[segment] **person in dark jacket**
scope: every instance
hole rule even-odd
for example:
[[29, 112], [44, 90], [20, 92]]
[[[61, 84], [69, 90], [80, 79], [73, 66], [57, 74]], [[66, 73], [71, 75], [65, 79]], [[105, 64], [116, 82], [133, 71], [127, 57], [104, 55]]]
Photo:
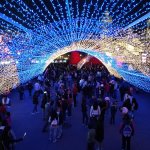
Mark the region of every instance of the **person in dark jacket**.
[[34, 106], [32, 114], [39, 112], [37, 111], [37, 107], [39, 102], [38, 103], [38, 98], [39, 94], [38, 91], [35, 91], [33, 97], [33, 102]]
[[45, 105], [45, 122], [43, 127], [42, 132], [46, 132], [49, 124], [48, 119], [49, 121], [49, 116], [51, 115], [54, 110], [54, 101], [50, 101], [50, 99], [48, 99], [47, 103]]
[[30, 80], [27, 85], [27, 88], [29, 92], [29, 96], [33, 95], [32, 94], [33, 86]]
[[64, 122], [66, 118], [66, 113], [68, 106], [67, 100], [63, 97], [62, 98], [62, 106], [63, 118]]
[[88, 124], [88, 120], [87, 109], [86, 101], [83, 97], [81, 106], [82, 116], [82, 123], [86, 125]]
[[134, 128], [133, 123], [131, 117], [127, 114], [125, 115], [124, 115], [122, 124], [121, 125], [120, 129], [120, 133], [122, 136], [122, 150], [130, 150], [131, 137], [134, 135]]
[[123, 104], [123, 107], [126, 107], [130, 112], [132, 109], [132, 105], [129, 98], [127, 99], [126, 100]]
[[62, 135], [63, 131], [62, 129], [63, 123], [63, 115], [61, 107], [58, 107], [57, 109], [58, 121], [57, 134], [57, 139], [60, 139]]
[[73, 96], [74, 106], [75, 108], [77, 104], [76, 101], [77, 94], [78, 92], [77, 83], [74, 83], [73, 88]]
[[95, 131], [95, 127], [91, 124], [89, 124], [88, 127], [89, 128], [88, 133], [87, 146], [87, 150], [95, 150], [95, 133], [96, 135]]
[[117, 110], [117, 102], [115, 100], [111, 105], [110, 109], [111, 113], [110, 124], [115, 124], [115, 118]]
[[134, 117], [135, 113], [135, 111], [139, 110], [138, 109], [138, 104], [135, 98], [132, 98], [132, 105], [131, 103], [132, 107], [132, 113], [131, 111], [132, 115], [133, 120], [135, 116]]
[[20, 100], [23, 100], [24, 93], [24, 89], [23, 85], [20, 85], [18, 88], [19, 96]]
[[104, 125], [103, 118], [100, 116], [97, 122], [96, 130], [95, 131], [96, 135], [95, 136], [96, 141], [97, 145], [96, 143], [97, 146], [96, 146], [98, 150], [101, 150], [102, 146], [102, 143], [104, 139]]
[[15, 139], [11, 131], [11, 127], [7, 126], [6, 126], [3, 131], [1, 136], [1, 140], [2, 144], [4, 150], [13, 150], [14, 148], [14, 144], [19, 142], [24, 140], [22, 139], [24, 138], [21, 138]]
[[45, 120], [45, 106], [48, 100], [47, 92], [45, 90], [41, 103], [41, 107], [43, 111], [43, 120]]

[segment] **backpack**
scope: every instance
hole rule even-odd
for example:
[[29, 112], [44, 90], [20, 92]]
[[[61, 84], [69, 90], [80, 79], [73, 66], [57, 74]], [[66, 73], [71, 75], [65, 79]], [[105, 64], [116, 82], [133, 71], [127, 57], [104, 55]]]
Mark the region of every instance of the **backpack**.
[[126, 137], [131, 137], [132, 133], [133, 129], [132, 131], [132, 128], [130, 124], [125, 124], [123, 130], [123, 136]]

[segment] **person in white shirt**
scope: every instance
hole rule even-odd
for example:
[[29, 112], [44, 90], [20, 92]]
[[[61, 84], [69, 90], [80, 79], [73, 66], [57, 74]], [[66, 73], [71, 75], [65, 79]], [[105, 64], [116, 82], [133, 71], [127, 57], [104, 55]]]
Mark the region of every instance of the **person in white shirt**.
[[93, 102], [95, 103], [91, 106], [90, 111], [90, 117], [94, 117], [98, 118], [100, 116], [101, 112], [100, 106], [98, 106], [97, 102]]

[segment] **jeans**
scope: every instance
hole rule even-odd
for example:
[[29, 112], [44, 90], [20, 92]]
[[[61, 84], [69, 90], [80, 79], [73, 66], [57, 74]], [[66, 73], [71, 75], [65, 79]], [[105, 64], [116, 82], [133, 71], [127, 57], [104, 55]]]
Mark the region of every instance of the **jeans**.
[[20, 100], [23, 100], [23, 97], [24, 93], [20, 92], [19, 95]]
[[32, 94], [32, 89], [28, 89], [29, 93], [29, 96], [33, 95]]
[[83, 125], [85, 123], [87, 126], [88, 122], [88, 117], [87, 112], [82, 112], [83, 119], [82, 117]]
[[110, 120], [110, 124], [115, 124], [115, 114], [113, 113], [112, 112]]
[[59, 127], [55, 126], [50, 126], [50, 128], [49, 139], [54, 142], [55, 141], [56, 141], [57, 132], [57, 128]]
[[75, 108], [76, 106], [76, 100], [77, 94], [73, 94], [74, 106]]
[[68, 116], [72, 116], [72, 104], [69, 104], [68, 107]]
[[33, 113], [36, 112], [37, 112], [37, 104], [34, 104]]
[[57, 138], [60, 138], [62, 134], [62, 125], [59, 125], [57, 128]]
[[130, 150], [130, 143], [131, 137], [126, 137], [122, 136], [122, 148], [128, 150]]

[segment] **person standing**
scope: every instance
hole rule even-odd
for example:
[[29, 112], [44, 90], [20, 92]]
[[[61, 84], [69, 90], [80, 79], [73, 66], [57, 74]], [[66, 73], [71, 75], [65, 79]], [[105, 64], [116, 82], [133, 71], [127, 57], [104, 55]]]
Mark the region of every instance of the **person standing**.
[[47, 92], [45, 90], [44, 92], [41, 103], [41, 107], [43, 111], [43, 120], [45, 120], [45, 106], [48, 100]]
[[88, 124], [88, 120], [87, 109], [86, 101], [83, 97], [81, 106], [82, 112], [82, 123], [86, 125]]
[[93, 124], [89, 124], [88, 127], [89, 128], [88, 132], [87, 145], [87, 150], [95, 150], [95, 134], [96, 136], [95, 130], [95, 126], [94, 128]]
[[45, 122], [43, 127], [42, 132], [46, 132], [49, 124], [49, 117], [52, 113], [54, 110], [54, 101], [50, 101], [50, 99], [48, 99], [46, 104], [45, 105]]
[[98, 105], [97, 101], [96, 100], [92, 106], [91, 105], [90, 112], [90, 117], [100, 118], [99, 117], [101, 113], [101, 110], [99, 106]]
[[23, 100], [24, 93], [24, 89], [23, 85], [20, 85], [18, 88], [19, 96], [20, 100]]
[[102, 148], [102, 144], [104, 137], [104, 122], [102, 117], [100, 116], [97, 122], [97, 124], [95, 132], [96, 136], [95, 134], [96, 143], [96, 147], [97, 149], [95, 150], [101, 150]]
[[38, 80], [34, 85], [34, 90], [38, 95], [39, 96], [41, 92], [42, 88], [41, 90], [41, 86]]
[[49, 136], [49, 140], [54, 143], [58, 141], [57, 140], [56, 137], [57, 139], [57, 135], [58, 121], [58, 116], [56, 111], [53, 111], [49, 118], [50, 129]]
[[33, 85], [32, 84], [30, 80], [27, 85], [27, 88], [29, 92], [29, 96], [33, 95], [32, 94]]
[[113, 101], [110, 107], [111, 115], [110, 121], [110, 124], [115, 124], [115, 118], [117, 110], [117, 104], [114, 100], [114, 103]]
[[11, 129], [11, 127], [7, 126], [6, 125], [2, 133], [1, 138], [2, 143], [3, 147], [4, 150], [13, 150], [14, 148], [14, 144], [19, 142], [23, 141], [23, 137], [16, 139], [14, 134], [13, 133]]
[[78, 83], [74, 83], [73, 88], [73, 96], [74, 106], [75, 108], [77, 104], [76, 99], [78, 91], [77, 84]]
[[63, 123], [63, 115], [62, 110], [60, 106], [59, 105], [57, 109], [58, 121], [57, 134], [57, 139], [60, 139], [62, 135], [63, 131], [62, 129]]
[[125, 115], [124, 115], [122, 124], [121, 125], [120, 129], [120, 133], [122, 136], [122, 150], [130, 150], [131, 148], [130, 144], [131, 142], [131, 138], [134, 134], [134, 128], [133, 123], [129, 115], [127, 114]]
[[66, 119], [66, 113], [68, 106], [67, 99], [66, 101], [65, 97], [62, 97], [62, 106], [63, 118], [64, 122]]
[[72, 116], [72, 93], [70, 89], [68, 89], [67, 94], [68, 108], [68, 116]]
[[37, 113], [38, 111], [37, 112], [37, 108], [39, 101], [38, 103], [38, 98], [39, 94], [38, 96], [38, 91], [35, 91], [33, 97], [33, 101], [34, 107], [32, 113], [33, 114]]

